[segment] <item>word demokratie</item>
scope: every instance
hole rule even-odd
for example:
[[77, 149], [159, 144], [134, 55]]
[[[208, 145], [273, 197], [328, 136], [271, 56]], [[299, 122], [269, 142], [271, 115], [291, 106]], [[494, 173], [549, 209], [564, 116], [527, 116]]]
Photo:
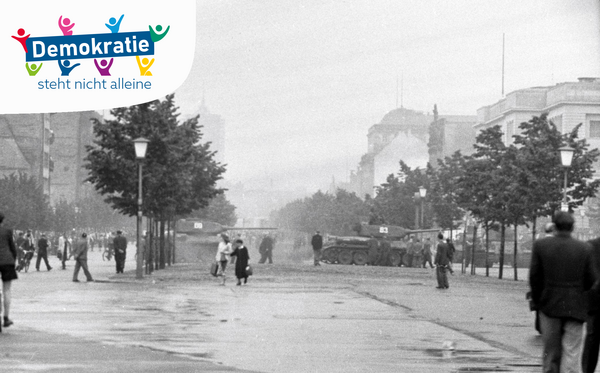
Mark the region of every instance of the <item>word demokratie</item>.
[[97, 58], [104, 58], [149, 55], [154, 55], [154, 44], [149, 31], [112, 33], [78, 35], [43, 37], [31, 37], [26, 40], [27, 49], [26, 56], [26, 62], [72, 59]]

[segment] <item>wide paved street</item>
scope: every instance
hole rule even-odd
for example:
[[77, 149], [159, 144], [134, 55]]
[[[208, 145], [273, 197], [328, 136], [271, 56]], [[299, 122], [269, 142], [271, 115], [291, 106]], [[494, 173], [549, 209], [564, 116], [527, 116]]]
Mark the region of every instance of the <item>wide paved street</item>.
[[168, 371], [347, 372], [540, 372], [540, 340], [533, 327], [533, 318], [525, 302], [526, 282], [456, 274], [450, 277], [451, 289], [444, 291], [435, 289], [434, 271], [430, 269], [325, 265], [315, 268], [308, 262], [255, 265], [255, 274], [246, 286], [236, 287], [231, 267], [227, 285], [221, 287], [208, 273], [208, 264], [179, 265], [157, 272], [141, 281], [134, 280], [134, 262], [128, 259], [125, 275], [114, 274], [114, 261], [103, 262], [98, 251], [90, 253], [90, 269], [98, 282], [78, 283], [71, 282], [73, 261], [67, 271], [62, 271], [56, 258], [51, 259], [54, 270], [36, 272], [34, 266], [14, 283], [13, 326], [0, 334], [1, 353], [11, 372], [39, 372]]

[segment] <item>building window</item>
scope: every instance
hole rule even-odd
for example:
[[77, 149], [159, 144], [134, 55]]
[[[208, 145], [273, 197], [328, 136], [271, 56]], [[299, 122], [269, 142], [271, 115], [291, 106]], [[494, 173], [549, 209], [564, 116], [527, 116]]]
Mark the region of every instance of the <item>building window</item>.
[[600, 138], [600, 121], [595, 120], [591, 120], [590, 123], [589, 137], [592, 138]]

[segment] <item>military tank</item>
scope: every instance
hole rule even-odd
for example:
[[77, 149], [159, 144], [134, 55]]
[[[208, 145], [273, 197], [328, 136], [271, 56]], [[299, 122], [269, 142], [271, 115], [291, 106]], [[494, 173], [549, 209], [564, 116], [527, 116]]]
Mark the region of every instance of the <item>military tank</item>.
[[388, 262], [390, 266], [398, 266], [402, 264], [404, 257], [407, 252], [406, 245], [402, 240], [404, 237], [418, 233], [430, 233], [439, 232], [439, 229], [415, 230], [410, 230], [399, 226], [383, 225], [375, 225], [361, 224], [357, 232], [358, 236], [329, 236], [329, 240], [325, 244], [321, 252], [321, 262], [332, 264], [357, 265], [366, 265], [369, 260], [369, 242], [372, 236], [381, 243], [386, 238], [389, 242], [391, 247]]

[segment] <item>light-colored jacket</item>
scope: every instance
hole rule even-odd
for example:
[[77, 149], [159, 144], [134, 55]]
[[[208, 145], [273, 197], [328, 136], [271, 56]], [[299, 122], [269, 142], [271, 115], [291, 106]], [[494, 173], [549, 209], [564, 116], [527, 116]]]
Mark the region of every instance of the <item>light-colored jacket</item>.
[[233, 252], [231, 243], [228, 243], [220, 242], [218, 246], [218, 249], [215, 258], [217, 262], [224, 261], [224, 260], [229, 261], [230, 257], [229, 253]]

